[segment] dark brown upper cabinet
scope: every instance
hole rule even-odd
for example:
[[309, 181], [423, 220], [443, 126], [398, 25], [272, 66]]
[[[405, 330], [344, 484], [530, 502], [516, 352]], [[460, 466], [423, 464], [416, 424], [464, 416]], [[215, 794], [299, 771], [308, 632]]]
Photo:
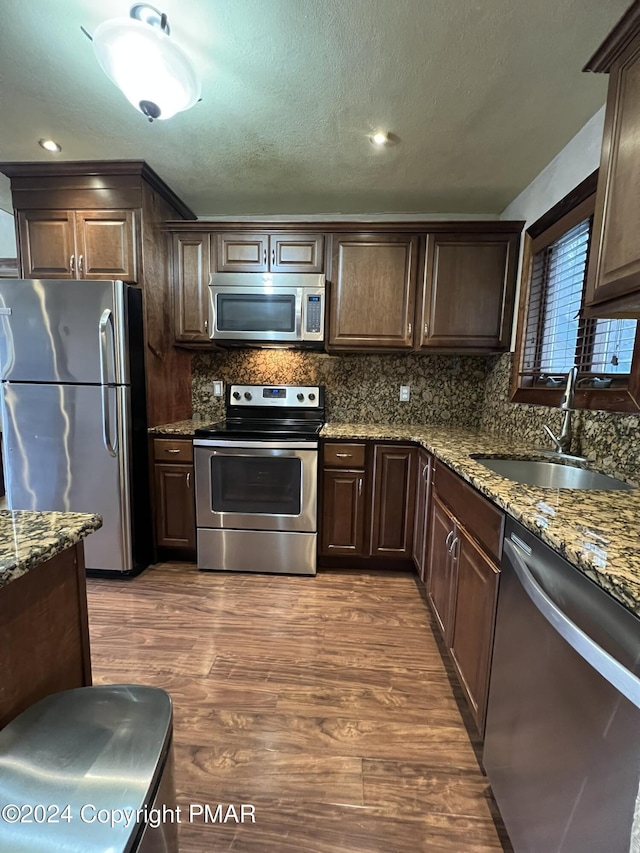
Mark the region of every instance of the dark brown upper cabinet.
[[327, 345], [329, 349], [358, 350], [411, 349], [413, 345], [413, 322], [415, 291], [418, 263], [418, 236], [403, 234], [334, 234], [333, 241], [329, 333]]
[[519, 241], [518, 234], [492, 233], [475, 234], [453, 233], [427, 234], [423, 274], [416, 315], [416, 349], [450, 350], [499, 351], [508, 349], [511, 334]]
[[635, 2], [583, 70], [605, 72], [610, 74], [588, 273], [585, 303], [593, 317], [640, 317], [640, 243], [637, 235], [640, 224], [640, 195], [637, 190], [640, 179], [640, 149], [637, 142], [640, 137], [640, 6]]
[[208, 286], [210, 274], [210, 232], [187, 232], [171, 234], [174, 323], [175, 340], [182, 343], [210, 343], [208, 326], [209, 306]]
[[136, 248], [136, 224], [133, 210], [21, 210], [18, 214], [18, 236], [21, 252], [22, 270], [24, 278], [99, 279], [122, 279], [128, 281], [137, 281]]
[[219, 272], [298, 272], [321, 273], [324, 269], [324, 234], [276, 234], [241, 232], [217, 233], [214, 243], [215, 257], [212, 261], [212, 268]]

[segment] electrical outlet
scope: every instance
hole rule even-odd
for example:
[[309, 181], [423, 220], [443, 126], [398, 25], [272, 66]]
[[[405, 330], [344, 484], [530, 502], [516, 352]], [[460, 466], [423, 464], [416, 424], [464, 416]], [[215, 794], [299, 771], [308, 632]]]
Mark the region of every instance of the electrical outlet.
[[410, 385], [401, 385], [399, 393], [399, 400], [405, 402], [410, 400]]
[[214, 380], [212, 383], [212, 393], [213, 397], [223, 397], [224, 393], [224, 384], [222, 380]]

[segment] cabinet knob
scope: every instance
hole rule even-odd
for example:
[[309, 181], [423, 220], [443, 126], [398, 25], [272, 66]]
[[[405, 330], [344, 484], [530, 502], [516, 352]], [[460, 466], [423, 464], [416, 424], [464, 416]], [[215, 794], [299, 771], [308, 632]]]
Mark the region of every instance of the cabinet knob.
[[409, 339], [412, 335], [412, 323], [409, 323], [407, 332]]
[[428, 337], [429, 331], [429, 325], [430, 324], [426, 323], [424, 325], [424, 336], [427, 337]]
[[205, 331], [208, 331], [208, 321], [206, 318], [204, 322], [204, 327]]

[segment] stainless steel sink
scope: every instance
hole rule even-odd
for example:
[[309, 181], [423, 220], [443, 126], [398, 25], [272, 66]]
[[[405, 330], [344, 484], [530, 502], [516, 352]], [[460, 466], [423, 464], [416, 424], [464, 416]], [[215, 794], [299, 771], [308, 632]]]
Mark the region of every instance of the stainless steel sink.
[[636, 487], [616, 478], [573, 464], [561, 464], [555, 461], [490, 457], [477, 455], [471, 455], [475, 460], [490, 470], [512, 481], [541, 488], [558, 488], [588, 490], [630, 490]]

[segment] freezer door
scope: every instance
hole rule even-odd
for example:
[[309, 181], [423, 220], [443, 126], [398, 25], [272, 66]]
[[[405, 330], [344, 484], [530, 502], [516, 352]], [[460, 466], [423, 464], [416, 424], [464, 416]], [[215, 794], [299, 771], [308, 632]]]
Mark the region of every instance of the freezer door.
[[126, 384], [130, 381], [126, 341], [126, 284], [117, 281], [7, 280], [0, 280], [0, 379], [18, 382], [50, 382], [92, 384], [107, 382], [111, 384]]
[[103, 527], [88, 537], [85, 544], [86, 565], [88, 569], [128, 571], [133, 568], [131, 540], [129, 407], [130, 389], [126, 387], [113, 387], [106, 389], [109, 411], [108, 420], [103, 409], [103, 389], [99, 386], [19, 384], [2, 383], [3, 436], [7, 500], [10, 510], [69, 511], [99, 513], [103, 518]]

